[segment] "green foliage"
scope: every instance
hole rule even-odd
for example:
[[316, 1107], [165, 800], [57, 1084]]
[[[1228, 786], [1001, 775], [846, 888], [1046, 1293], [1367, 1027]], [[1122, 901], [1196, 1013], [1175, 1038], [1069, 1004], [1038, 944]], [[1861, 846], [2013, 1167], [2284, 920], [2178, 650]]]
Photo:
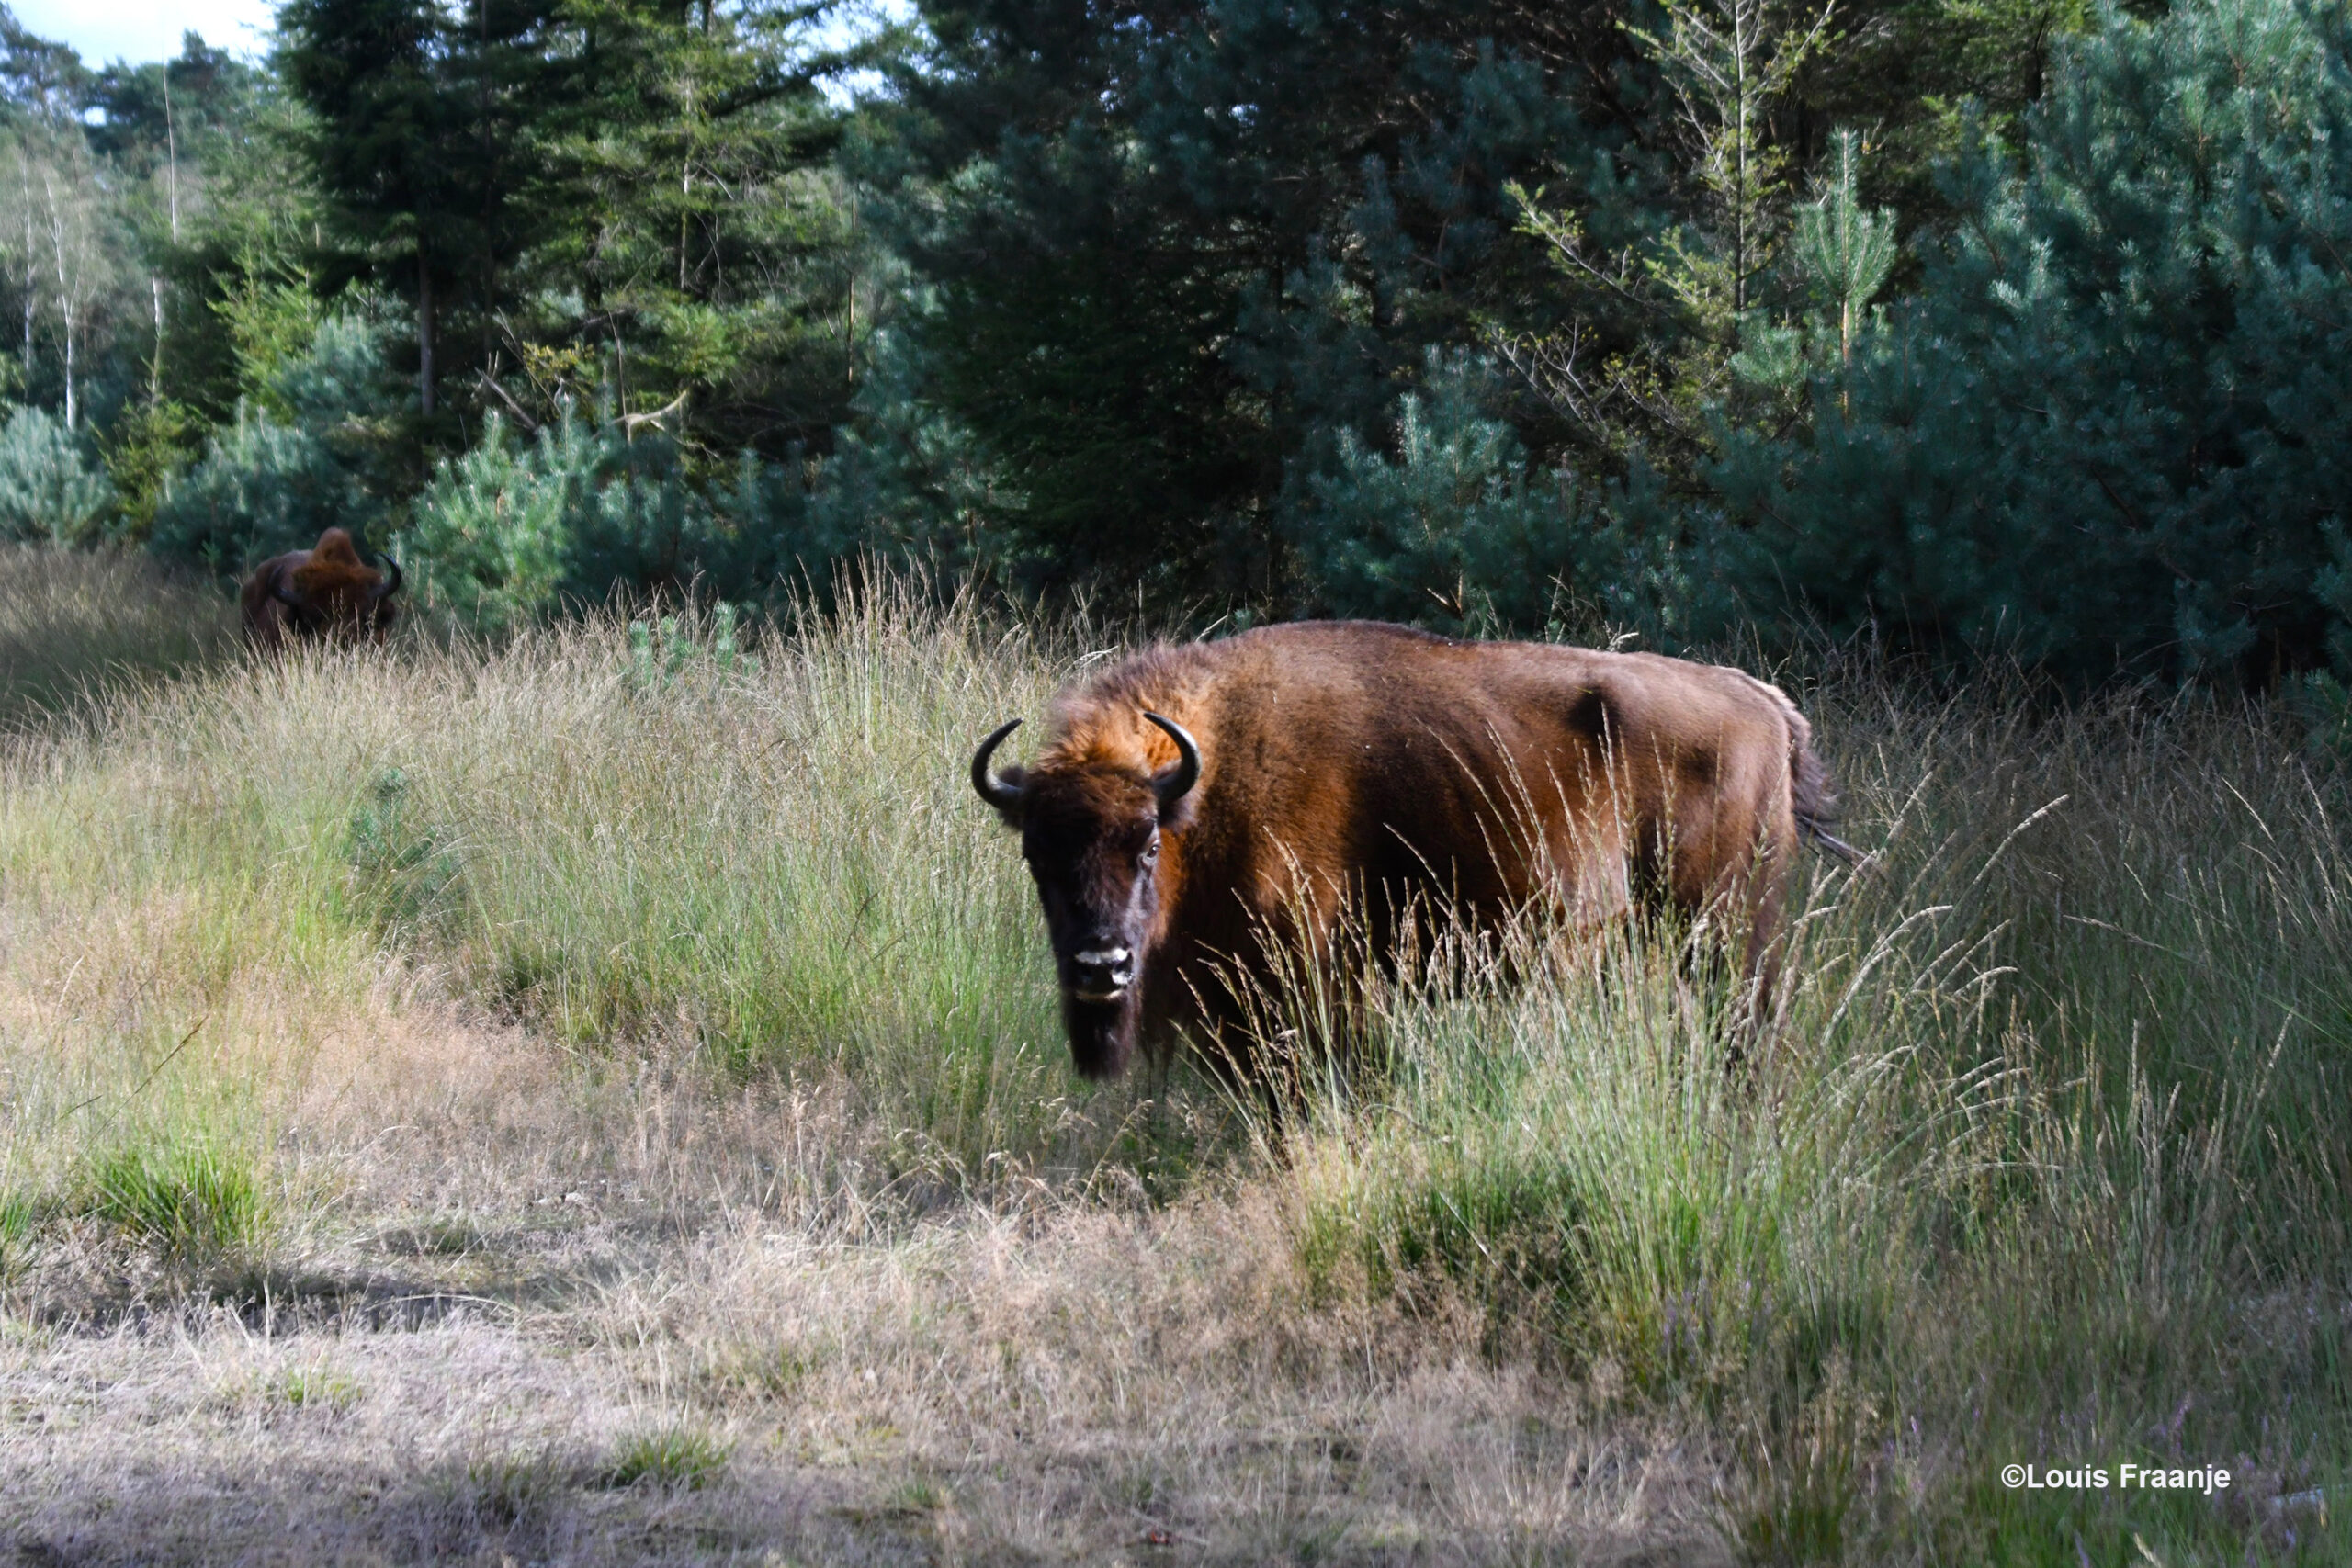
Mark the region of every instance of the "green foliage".
[[2352, 282], [2338, 259], [2352, 249], [2352, 165], [2338, 154], [2352, 134], [2352, 26], [2340, 10], [2278, 0], [2213, 0], [2146, 23], [2111, 17], [2098, 38], [2072, 50], [2046, 100], [2029, 116], [2021, 171], [1996, 144], [1980, 143], [1951, 176], [1962, 225], [1929, 258], [1923, 291], [1856, 344], [1850, 373], [1816, 389], [1813, 428], [1735, 435], [1711, 478], [1734, 528], [1712, 541], [1706, 575], [1729, 590], [1715, 615], [1785, 607], [1784, 588], [1837, 630], [1870, 625], [1893, 642], [1950, 654], [1996, 648], [2082, 680], [2124, 669], [2250, 682], [2344, 658], [2346, 637], [2335, 529], [2352, 504], [2342, 433], [2352, 417]]
[[811, 484], [789, 470], [743, 459], [734, 494], [721, 502], [738, 538], [771, 540], [775, 573], [784, 581], [804, 580], [820, 594], [829, 587], [824, 569], [858, 554], [917, 561], [954, 578], [986, 570], [1018, 554], [1013, 542], [984, 536], [996, 513], [999, 474], [976, 434], [924, 395], [932, 361], [913, 333], [887, 325], [875, 333], [851, 423], [836, 433], [832, 450]]
[[409, 780], [401, 769], [387, 768], [370, 786], [368, 802], [354, 811], [345, 836], [354, 897], [363, 918], [381, 931], [411, 926], [433, 912], [439, 898], [458, 882], [463, 868], [457, 853], [430, 827], [416, 822]]
[[280, 269], [271, 256], [247, 253], [228, 292], [211, 306], [228, 332], [240, 389], [267, 414], [284, 423], [295, 423], [302, 417], [283, 382], [288, 370], [311, 353], [329, 316], [304, 273], [276, 276]]
[[305, 351], [269, 367], [254, 400], [241, 404], [234, 424], [213, 436], [204, 459], [169, 488], [150, 525], [149, 545], [161, 553], [202, 562], [214, 571], [235, 574], [273, 555], [311, 546], [327, 526], [344, 526], [363, 538], [382, 529], [390, 511], [382, 476], [388, 421], [403, 401], [386, 371], [379, 329], [356, 313], [342, 312], [318, 320]]
[[1866, 211], [1860, 204], [1861, 137], [1849, 130], [1835, 136], [1836, 161], [1816, 185], [1815, 199], [1797, 208], [1780, 269], [1781, 312], [1756, 311], [1742, 327], [1739, 350], [1727, 362], [1736, 394], [1716, 410], [1712, 434], [1718, 447], [1731, 416], [1747, 429], [1775, 422], [1782, 430], [1804, 422], [1814, 378], [1826, 376], [1842, 388], [1858, 334], [1871, 323], [1865, 312], [1884, 287], [1902, 255], [1893, 210]]
[[359, 522], [379, 511], [353, 475], [316, 434], [282, 425], [248, 410], [228, 430], [214, 434], [205, 459], [174, 488], [156, 511], [149, 543], [164, 553], [199, 561], [217, 572], [239, 576], [255, 563], [288, 550], [309, 547], [325, 527]]
[[693, 626], [677, 615], [664, 615], [656, 620], [637, 619], [628, 623], [629, 672], [632, 684], [640, 694], [650, 694], [673, 688], [683, 674], [695, 671], [718, 678], [757, 675], [758, 659], [741, 650], [739, 637], [739, 619], [734, 606], [721, 600], [709, 611], [707, 646], [696, 637]]
[[416, 503], [411, 525], [400, 544], [419, 598], [444, 607], [468, 624], [491, 626], [537, 615], [550, 606], [567, 577], [572, 529], [591, 493], [606, 446], [577, 419], [569, 416], [553, 430], [541, 432], [537, 446], [518, 449], [495, 415], [481, 444], [443, 466]]
[[116, 491], [117, 535], [125, 541], [144, 542], [151, 533], [155, 513], [169, 492], [172, 482], [186, 461], [199, 454], [207, 425], [189, 406], [169, 400], [135, 400], [122, 410], [107, 434], [103, 453], [107, 475]]
[[16, 408], [0, 429], [0, 540], [46, 540], [72, 544], [94, 542], [113, 498], [113, 489], [103, 472], [92, 472], [75, 441], [61, 422], [37, 407]]
[[[321, 272], [317, 241], [323, 235], [314, 175], [301, 150], [302, 114], [273, 72], [224, 60], [209, 50], [192, 50], [162, 69], [127, 82], [119, 154], [144, 278], [150, 282], [146, 321], [116, 339], [119, 353], [136, 347], [135, 399], [182, 403], [211, 426], [232, 421], [240, 399], [265, 399], [271, 370], [308, 348], [308, 330], [334, 307], [312, 291], [331, 281]], [[162, 77], [171, 81], [171, 114], [166, 126]]]
[[1602, 138], [1575, 101], [1628, 53], [1608, 6], [1562, 23], [1555, 10], [1511, 4], [1412, 5], [1372, 17], [1242, 0], [1216, 0], [1175, 19], [1124, 4], [1042, 14], [1012, 0], [929, 6], [939, 52], [926, 70], [907, 69], [878, 173], [899, 175], [881, 217], [929, 290], [914, 323], [928, 366], [919, 396], [970, 436], [996, 479], [984, 504], [984, 543], [1034, 586], [1109, 578], [1179, 599], [1205, 592], [1273, 598], [1287, 592], [1276, 505], [1297, 463], [1320, 470], [1345, 430], [1363, 435], [1385, 423], [1432, 344], [1464, 342], [1481, 309], [1514, 310], [1509, 281], [1531, 253], [1509, 223], [1503, 181], [1556, 158], [1583, 168], [1582, 152]]
[[32, 1244], [37, 1223], [35, 1207], [29, 1198], [6, 1185], [0, 1185], [0, 1281], [5, 1281]]
[[264, 1383], [263, 1392], [270, 1399], [294, 1408], [344, 1412], [356, 1405], [365, 1395], [362, 1387], [348, 1375], [324, 1367], [284, 1368]]
[[1851, 347], [1864, 310], [1885, 286], [1898, 258], [1895, 215], [1890, 210], [1864, 211], [1859, 197], [1860, 136], [1849, 130], [1838, 132], [1836, 162], [1815, 200], [1797, 209], [1792, 248], [1794, 263], [1815, 299], [1837, 322], [1840, 367], [1850, 362]]
[[266, 1235], [270, 1217], [265, 1174], [250, 1152], [223, 1138], [186, 1127], [165, 1127], [147, 1135], [135, 1134], [88, 1157], [84, 1176], [88, 1213], [177, 1258], [203, 1260], [239, 1253]]
[[1653, 630], [1672, 595], [1670, 557], [1648, 544], [1659, 508], [1653, 476], [1640, 470], [1625, 484], [1592, 485], [1566, 468], [1547, 473], [1529, 463], [1512, 429], [1485, 409], [1496, 388], [1491, 366], [1462, 358], [1441, 362], [1434, 355], [1423, 378], [1428, 393], [1407, 393], [1400, 401], [1393, 458], [1342, 432], [1331, 467], [1307, 476], [1286, 523], [1319, 612], [1418, 623], [1453, 635], [1592, 633], [1596, 618]]
[[1307, 480], [1313, 504], [1294, 524], [1299, 547], [1324, 604], [1334, 614], [1422, 623], [1450, 633], [1540, 628], [1559, 619], [1580, 558], [1604, 525], [1570, 475], [1532, 475], [1512, 431], [1477, 408], [1478, 379], [1469, 366], [1432, 373], [1430, 398], [1409, 392], [1401, 400], [1394, 462], [1364, 446], [1352, 432], [1341, 432], [1334, 469]]
[[[423, 594], [464, 625], [503, 626], [633, 590], [773, 602], [871, 554], [1028, 593], [1112, 587], [1167, 608], [1354, 609], [1461, 630], [1611, 621], [1660, 636], [1816, 625], [1969, 659], [1992, 646], [2086, 681], [2123, 668], [2257, 683], [2350, 664], [2326, 528], [2346, 513], [2336, 459], [2342, 231], [2343, 23], [2325, 9], [2199, 0], [2153, 22], [2074, 0], [1849, 0], [1833, 17], [1798, 0], [1605, 0], [1569, 17], [1528, 0], [1354, 10], [1214, 0], [1177, 16], [1122, 3], [1043, 14], [1025, 0], [939, 0], [843, 55], [816, 42], [831, 6], [519, 0], [454, 14], [414, 0], [300, 0], [267, 65], [243, 65], [191, 36], [175, 61], [94, 72], [21, 28], [0, 42], [9, 173], [0, 190], [0, 300], [24, 400], [96, 430], [106, 480], [16, 442], [4, 463], [51, 513], [76, 474], [115, 493], [59, 525], [0, 496], [1, 532], [131, 538], [229, 573], [335, 524], [406, 536]], [[819, 85], [846, 65], [880, 65], [894, 92], [842, 108]], [[1465, 354], [1510, 373], [1473, 394], [1453, 383]]]
[[1726, 341], [1756, 303], [1757, 284], [1773, 265], [1782, 239], [1792, 158], [1790, 150], [1771, 134], [1770, 118], [1825, 38], [1831, 9], [1792, 14], [1775, 0], [1660, 0], [1668, 26], [1662, 32], [1626, 28], [1658, 68], [1676, 105], [1677, 131], [1700, 202], [1690, 223], [1665, 233], [1648, 268], [1707, 337]]
[[693, 8], [644, 0], [591, 0], [556, 11], [558, 35], [580, 42], [533, 133], [547, 163], [546, 186], [532, 198], [541, 231], [524, 265], [542, 288], [512, 322], [505, 347], [490, 367], [527, 398], [534, 355], [594, 355], [621, 415], [674, 409], [672, 429], [720, 450], [751, 448], [774, 460], [799, 446], [821, 450], [844, 417], [876, 309], [869, 243], [859, 232], [855, 196], [830, 165], [848, 118], [829, 106], [809, 78], [806, 29], [832, 10], [827, 1], [781, 11], [758, 4]]
[[[1871, 123], [1902, 145], [1901, 184], [1916, 185], [1951, 108], [1909, 87], [1991, 92], [2010, 106], [2072, 12], [1939, 0], [1890, 0], [1840, 8], [1836, 34], [1823, 8], [1744, 0], [1557, 9], [1501, 1], [1359, 11], [1221, 0], [1173, 16], [1120, 4], [1041, 15], [1012, 0], [941, 0], [925, 7], [938, 51], [900, 73], [891, 138], [864, 155], [885, 186], [884, 223], [922, 284], [912, 317], [926, 367], [912, 398], [966, 435], [988, 476], [970, 533], [1025, 586], [1114, 580], [1180, 601], [1204, 593], [1291, 607], [1333, 602], [1335, 589], [1288, 547], [1306, 476], [1332, 474], [1343, 437], [1378, 447], [1434, 349], [1486, 348], [1519, 371], [1534, 398], [1495, 409], [1534, 463], [1693, 497], [1721, 416], [1786, 421], [1803, 346], [1770, 317], [1790, 306], [1789, 207], [1837, 122]], [[1746, 349], [1772, 359], [1759, 412], [1732, 361]], [[1834, 313], [1841, 321], [1863, 278], [1849, 276]], [[1883, 260], [1884, 233], [1845, 263]], [[1650, 543], [1663, 550], [1685, 531], [1678, 518]], [[1875, 73], [1858, 79], [1848, 62], [1867, 52]]]
[[731, 1445], [698, 1427], [669, 1426], [636, 1435], [620, 1444], [599, 1478], [601, 1485], [616, 1489], [645, 1483], [667, 1490], [700, 1490], [721, 1478], [731, 1457]]
[[333, 258], [343, 277], [362, 277], [406, 298], [413, 309], [423, 413], [435, 412], [441, 315], [455, 306], [478, 327], [514, 299], [513, 265], [529, 242], [534, 214], [527, 197], [539, 166], [530, 131], [559, 73], [532, 36], [548, 19], [548, 7], [534, 4], [480, 5], [462, 16], [421, 0], [295, 0], [281, 12], [277, 69], [309, 112], [303, 143], [338, 241]]
[[812, 485], [808, 461], [767, 464], [748, 450], [739, 455], [732, 483], [711, 491], [693, 482], [678, 444], [654, 426], [633, 432], [628, 420], [591, 423], [567, 404], [557, 420], [524, 444], [494, 415], [481, 444], [444, 465], [416, 502], [401, 550], [418, 576], [420, 594], [470, 626], [505, 626], [544, 615], [561, 604], [596, 604], [617, 588], [758, 599], [829, 587], [832, 567], [870, 542], [855, 506], [821, 470]]
[[645, 590], [692, 581], [712, 539], [714, 511], [686, 479], [676, 445], [657, 430], [634, 434], [622, 421], [591, 423], [568, 408], [527, 445], [516, 443], [495, 415], [482, 443], [443, 467], [417, 502], [402, 547], [418, 572], [420, 593], [471, 626], [506, 626], [542, 615], [564, 602], [594, 603], [618, 584]]

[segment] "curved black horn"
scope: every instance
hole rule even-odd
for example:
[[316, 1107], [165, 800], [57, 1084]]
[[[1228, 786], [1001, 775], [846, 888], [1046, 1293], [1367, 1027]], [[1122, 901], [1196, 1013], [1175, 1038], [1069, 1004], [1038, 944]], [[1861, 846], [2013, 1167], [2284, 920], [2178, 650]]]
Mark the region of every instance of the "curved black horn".
[[273, 570], [271, 577], [271, 589], [273, 596], [282, 603], [295, 609], [308, 611], [310, 604], [291, 588], [291, 572], [281, 566]]
[[1159, 806], [1164, 810], [1189, 793], [1198, 781], [1202, 764], [1197, 744], [1183, 727], [1158, 714], [1146, 710], [1143, 716], [1165, 732], [1179, 749], [1180, 760], [1175, 768], [1155, 779], [1155, 789]]
[[990, 769], [990, 757], [1001, 741], [1022, 724], [1023, 719], [1015, 718], [999, 727], [981, 742], [971, 761], [970, 775], [974, 788], [984, 801], [1000, 810], [1010, 810], [1020, 802], [1023, 792], [1021, 786], [998, 778]]
[[372, 601], [385, 599], [400, 589], [402, 580], [402, 571], [397, 560], [386, 554], [379, 556], [379, 582], [368, 592], [368, 597]]

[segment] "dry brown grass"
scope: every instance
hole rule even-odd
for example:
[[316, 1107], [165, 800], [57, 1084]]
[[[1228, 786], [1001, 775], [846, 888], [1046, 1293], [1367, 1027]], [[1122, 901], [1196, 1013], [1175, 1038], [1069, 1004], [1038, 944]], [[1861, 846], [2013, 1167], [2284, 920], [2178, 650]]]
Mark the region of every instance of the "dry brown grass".
[[[1219, 1092], [1189, 1076], [1080, 1098], [1062, 1065], [1016, 863], [961, 798], [960, 757], [974, 712], [1036, 705], [1063, 654], [927, 621], [902, 604], [741, 672], [639, 676], [617, 627], [572, 630], [503, 651], [368, 653], [245, 668], [122, 700], [97, 728], [40, 731], [11, 753], [0, 827], [0, 1060], [6, 1064], [6, 1343], [0, 1350], [0, 1538], [40, 1561], [1487, 1561], [1717, 1548], [1712, 1450], [1675, 1420], [1594, 1416], [1569, 1381], [1482, 1357], [1476, 1314], [1403, 1322], [1393, 1302], [1317, 1299], [1290, 1245], [1285, 1190], [1262, 1179]], [[168, 1162], [144, 1232], [90, 1197], [113, 1152], [195, 1149], [251, 1179], [250, 1224], [178, 1232]]]
[[[1388, 1074], [1330, 1087], [1273, 1161], [1245, 1114], [1189, 1070], [1093, 1090], [1069, 1075], [1020, 863], [967, 794], [966, 746], [1095, 651], [1079, 633], [1012, 633], [887, 590], [731, 661], [689, 621], [679, 657], [645, 661], [622, 625], [573, 626], [495, 650], [411, 647], [200, 671], [20, 732], [0, 755], [0, 1536], [28, 1562], [1456, 1562], [1792, 1561], [2068, 1562], [2328, 1560], [2338, 1537], [2272, 1499], [2342, 1484], [2352, 1450], [2346, 1089], [2352, 908], [2338, 773], [2312, 771], [2276, 716], [2124, 704], [2034, 717], [2022, 704], [1929, 705], [1871, 676], [1833, 676], [1810, 701], [1854, 795], [1851, 835], [1891, 848], [1883, 876], [1815, 884], [1787, 1021], [1750, 1077], [1724, 1077], [1706, 976], [1647, 937], [1564, 966], [1522, 952], [1531, 984], [1378, 998]], [[2244, 1461], [2230, 1506], [2017, 1499], [1990, 1479], [2005, 1458], [2064, 1463], [2080, 1450]]]
[[[1671, 1549], [1682, 1562], [1721, 1555], [1708, 1439], [1681, 1422], [1592, 1409], [1571, 1383], [1480, 1355], [1476, 1318], [1402, 1320], [1392, 1304], [1311, 1302], [1272, 1190], [1234, 1179], [1167, 1207], [1043, 1187], [910, 1215], [844, 1174], [844, 1153], [880, 1135], [848, 1120], [849, 1094], [744, 1086], [653, 1057], [643, 1073], [585, 1082], [540, 1040], [424, 1009], [379, 1013], [311, 1056], [280, 1150], [334, 1197], [268, 1251], [191, 1281], [96, 1233], [53, 1237], [0, 1353], [0, 1495], [20, 1550], [69, 1562], [433, 1560], [931, 1562], [1607, 1561]], [[661, 1433], [689, 1433], [727, 1457], [703, 1487], [610, 1483], [616, 1455]]]

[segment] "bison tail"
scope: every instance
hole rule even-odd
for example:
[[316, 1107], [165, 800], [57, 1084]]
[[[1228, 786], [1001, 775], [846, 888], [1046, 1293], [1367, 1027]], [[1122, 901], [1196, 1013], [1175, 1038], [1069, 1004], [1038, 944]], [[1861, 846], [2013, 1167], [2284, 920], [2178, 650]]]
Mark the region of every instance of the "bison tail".
[[1828, 831], [1829, 826], [1837, 820], [1838, 801], [1836, 788], [1819, 757], [1812, 748], [1809, 724], [1784, 694], [1773, 691], [1780, 696], [1789, 728], [1792, 806], [1800, 838], [1850, 866], [1862, 867], [1871, 857]]

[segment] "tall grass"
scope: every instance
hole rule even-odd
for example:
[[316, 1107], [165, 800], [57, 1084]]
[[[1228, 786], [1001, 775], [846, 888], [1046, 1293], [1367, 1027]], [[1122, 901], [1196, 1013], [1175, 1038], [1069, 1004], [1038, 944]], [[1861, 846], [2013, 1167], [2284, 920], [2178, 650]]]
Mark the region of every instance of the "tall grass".
[[1725, 1071], [1715, 970], [1628, 931], [1593, 951], [1537, 928], [1512, 933], [1486, 983], [1376, 991], [1374, 1081], [1328, 1080], [1310, 1153], [1298, 1161], [1299, 1229], [1310, 1266], [1334, 1287], [1442, 1297], [1467, 1287], [1503, 1338], [1652, 1398], [1700, 1401], [1743, 1448], [1756, 1491], [1732, 1509], [1740, 1542], [1762, 1560], [1826, 1560], [1905, 1547], [1933, 1560], [2075, 1561], [2078, 1538], [2126, 1546], [2135, 1529], [2164, 1562], [2247, 1551], [2245, 1501], [2007, 1493], [1996, 1478], [2003, 1463], [2235, 1463], [2241, 1488], [2342, 1484], [2352, 1449], [2352, 1251], [2346, 1244], [2352, 1141], [2352, 861], [2341, 823], [2342, 781], [2306, 769], [2292, 728], [2263, 713], [2120, 700], [2033, 718], [2022, 705], [1926, 705], [1852, 678], [1813, 694], [1816, 727], [1838, 749], [1861, 837], [1886, 849], [1876, 875], [1820, 871], [1791, 944], [1792, 992], [1758, 1060]]
[[[606, 616], [519, 637], [502, 647], [304, 653], [124, 695], [94, 722], [27, 737], [6, 753], [0, 816], [7, 1051], [21, 1082], [6, 1111], [15, 1183], [67, 1210], [110, 1179], [80, 1173], [94, 1117], [135, 1117], [161, 1095], [221, 1096], [251, 1108], [245, 1142], [277, 1138], [322, 1046], [414, 988], [528, 1027], [568, 1048], [582, 1073], [623, 1075], [682, 1047], [725, 1075], [844, 1086], [882, 1139], [874, 1180], [956, 1190], [987, 1173], [1100, 1161], [1089, 1112], [1074, 1104], [1025, 881], [989, 818], [971, 807], [961, 771], [978, 713], [1036, 711], [1070, 656], [961, 612], [930, 613], [911, 588], [885, 584], [753, 659], [738, 659], [695, 616], [673, 620], [660, 667], [649, 670], [628, 621]], [[168, 1139], [197, 1152], [225, 1148], [209, 1110]]]
[[147, 556], [125, 552], [79, 550], [42, 544], [0, 543], [0, 733], [90, 699], [110, 682], [206, 667], [220, 662], [234, 647], [233, 606], [222, 594], [174, 575]]
[[[2276, 1560], [2330, 1549], [2267, 1500], [2347, 1480], [2352, 1269], [2352, 881], [2344, 783], [2272, 712], [2129, 696], [2053, 711], [1992, 693], [1933, 702], [1865, 670], [1834, 671], [1804, 696], [1849, 798], [1846, 835], [1883, 852], [1873, 875], [1808, 867], [1781, 1015], [1737, 1070], [1725, 1070], [1724, 976], [1643, 931], [1574, 943], [1531, 926], [1486, 956], [1492, 983], [1372, 986], [1375, 1073], [1333, 1074], [1267, 1163], [1202, 1125], [1069, 1075], [1040, 926], [1018, 857], [963, 781], [973, 739], [1047, 697], [1093, 651], [1077, 631], [1014, 628], [885, 581], [799, 626], [747, 638], [688, 615], [654, 636], [613, 615], [523, 635], [499, 649], [406, 647], [237, 664], [124, 693], [85, 722], [28, 729], [0, 759], [0, 1255], [78, 1225], [164, 1255], [229, 1255], [323, 1223], [342, 1199], [316, 1133], [322, 1075], [436, 1009], [525, 1030], [583, 1084], [699, 1063], [715, 1092], [753, 1083], [838, 1096], [858, 1141], [809, 1156], [864, 1201], [1091, 1204], [1106, 1187], [1229, 1203], [1297, 1264], [1307, 1311], [1375, 1303], [1432, 1326], [1477, 1318], [1487, 1355], [1575, 1381], [1603, 1404], [1692, 1412], [1716, 1438], [1730, 1543], [1758, 1561], [2106, 1562]], [[2007, 1492], [1999, 1467], [2132, 1459], [2239, 1466], [2228, 1498]], [[1179, 1073], [1172, 1098], [1221, 1103]]]

